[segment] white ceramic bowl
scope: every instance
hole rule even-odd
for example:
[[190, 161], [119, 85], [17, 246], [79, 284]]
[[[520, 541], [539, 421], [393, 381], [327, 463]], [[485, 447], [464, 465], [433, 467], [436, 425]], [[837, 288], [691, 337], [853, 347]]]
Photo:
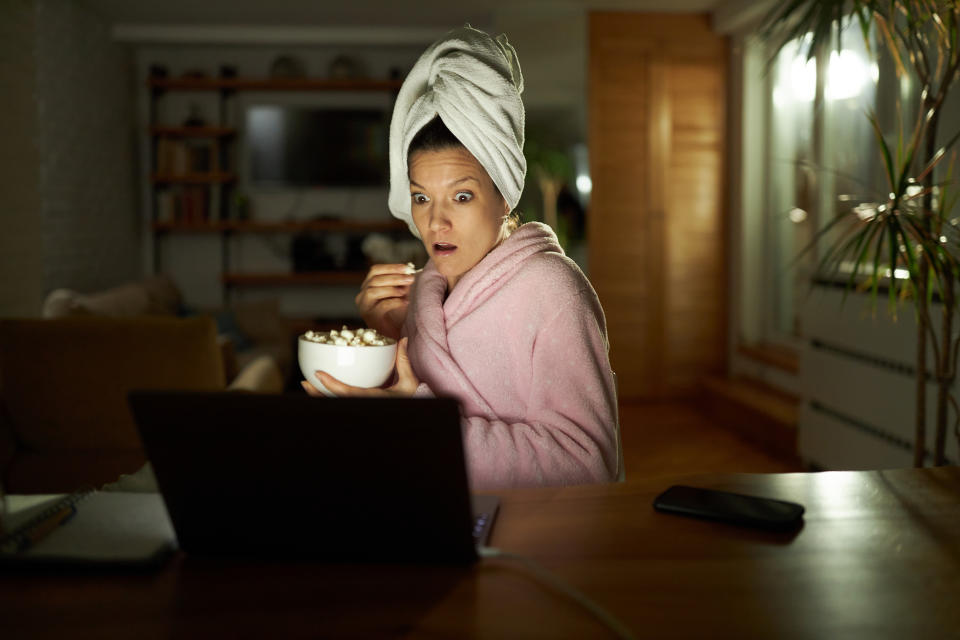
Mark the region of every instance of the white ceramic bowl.
[[347, 346], [327, 344], [310, 341], [301, 335], [298, 342], [298, 359], [301, 372], [307, 381], [328, 396], [334, 395], [324, 387], [314, 373], [319, 370], [325, 372], [345, 383], [356, 387], [372, 388], [381, 386], [388, 380], [394, 369], [397, 350], [397, 342], [382, 346]]

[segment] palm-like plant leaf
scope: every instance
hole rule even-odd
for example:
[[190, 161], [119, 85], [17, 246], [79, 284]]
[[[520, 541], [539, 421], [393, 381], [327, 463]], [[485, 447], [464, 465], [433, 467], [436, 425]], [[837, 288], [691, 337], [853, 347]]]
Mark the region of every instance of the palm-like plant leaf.
[[880, 33], [886, 43], [886, 47], [892, 57], [898, 77], [902, 77], [906, 75], [906, 70], [901, 57], [898, 45], [891, 26], [882, 13], [876, 11], [872, 14], [878, 27]]
[[891, 190], [894, 189], [897, 182], [893, 159], [889, 148], [883, 136], [881, 128], [875, 114], [869, 113], [868, 118], [871, 124], [879, 147], [883, 158], [888, 185]]
[[[917, 181], [922, 181], [946, 155], [947, 151], [960, 140], [960, 131], [959, 129], [950, 140], [937, 150], [923, 169], [917, 176]], [[952, 165], [950, 171], [948, 171], [948, 175], [952, 175]]]
[[853, 12], [857, 19], [866, 48], [868, 54], [872, 54], [872, 49], [870, 40], [871, 22], [871, 12], [865, 5], [853, 7]]
[[[878, 244], [882, 243], [884, 226], [880, 224], [868, 224], [861, 235], [863, 239], [862, 247], [857, 255], [848, 280], [847, 286], [844, 291], [844, 299], [846, 298], [846, 294], [856, 286], [856, 280], [861, 270], [861, 266], [866, 262], [870, 250], [875, 237], [879, 234]], [[878, 283], [880, 278], [876, 276], [879, 268], [879, 261], [875, 258], [880, 253], [875, 250], [875, 256], [873, 271], [873, 283]]]
[[889, 294], [889, 308], [894, 309], [896, 305], [898, 284], [898, 280], [896, 276], [896, 270], [900, 253], [900, 236], [897, 232], [894, 215], [887, 218], [887, 225], [889, 228], [889, 241], [888, 245], [889, 253], [889, 277], [890, 285], [888, 290]]
[[[952, 386], [960, 353], [960, 337], [952, 338], [951, 320], [960, 306], [956, 290], [960, 276], [960, 218], [948, 218], [960, 199], [960, 191], [952, 184], [957, 153], [949, 153], [960, 141], [960, 130], [954, 132], [945, 145], [934, 150], [939, 119], [949, 89], [960, 77], [960, 2], [954, 0], [786, 0], [768, 14], [762, 36], [775, 45], [768, 69], [786, 42], [798, 41], [808, 61], [826, 51], [835, 32], [837, 50], [841, 50], [843, 28], [857, 21], [868, 52], [871, 52], [871, 27], [876, 26], [877, 45], [889, 52], [898, 77], [904, 77], [909, 63], [919, 80], [921, 105], [913, 126], [904, 127], [900, 101], [896, 100], [897, 134], [895, 149], [886, 141], [876, 115], [867, 114], [877, 143], [889, 194], [866, 219], [854, 220], [853, 214], [863, 214], [866, 203], [832, 218], [799, 253], [797, 260], [822, 243], [824, 255], [817, 265], [821, 274], [833, 276], [852, 262], [845, 292], [858, 288], [872, 289], [872, 299], [876, 302], [881, 282], [889, 277], [889, 304], [894, 315], [898, 298], [914, 294], [921, 338], [928, 336], [938, 370], [949, 372], [939, 383], [941, 391]], [[931, 323], [930, 306], [937, 291], [943, 302], [943, 344]], [[945, 412], [942, 393], [937, 406], [937, 441], [935, 459], [942, 461]], [[915, 451], [922, 451], [925, 444], [922, 414], [918, 414]], [[926, 349], [918, 351], [917, 371], [926, 371]], [[951, 395], [952, 406], [958, 418], [955, 429], [960, 440], [960, 406]], [[918, 386], [917, 407], [925, 406], [923, 385]], [[943, 179], [942, 162], [949, 154], [951, 159]], [[906, 269], [907, 278], [897, 278], [898, 267]]]
[[[773, 52], [779, 51], [786, 42], [803, 38], [810, 33], [810, 38], [805, 43], [807, 60], [813, 58], [817, 51], [829, 45], [833, 34], [833, 24], [842, 25], [848, 12], [852, 11], [860, 21], [862, 31], [865, 38], [869, 40], [869, 26], [866, 22], [872, 11], [871, 7], [877, 1], [863, 0], [822, 0], [813, 3], [807, 0], [791, 0], [768, 12], [764, 19], [764, 27], [761, 32], [762, 38], [777, 43]], [[837, 44], [839, 50], [842, 29], [837, 28]], [[773, 61], [772, 57], [768, 62], [768, 70]]]

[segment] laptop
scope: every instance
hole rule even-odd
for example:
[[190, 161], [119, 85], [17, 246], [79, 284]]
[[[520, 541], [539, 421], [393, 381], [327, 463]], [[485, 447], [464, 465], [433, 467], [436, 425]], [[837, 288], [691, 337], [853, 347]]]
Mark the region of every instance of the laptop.
[[458, 405], [452, 398], [319, 398], [289, 394], [250, 394], [238, 392], [132, 391], [127, 398], [182, 550], [189, 554], [247, 556], [353, 562], [471, 563], [477, 559], [477, 546], [487, 542], [499, 503], [495, 496], [470, 496], [463, 450]]

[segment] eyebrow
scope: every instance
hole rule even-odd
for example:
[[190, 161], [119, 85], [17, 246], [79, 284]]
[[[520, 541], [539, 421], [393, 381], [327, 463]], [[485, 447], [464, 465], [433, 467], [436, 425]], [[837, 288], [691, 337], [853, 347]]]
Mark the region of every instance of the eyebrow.
[[[471, 180], [478, 183], [480, 181], [472, 176], [466, 176], [450, 183], [448, 186], [453, 186]], [[419, 188], [424, 189], [425, 187], [414, 181], [410, 180], [410, 184]]]

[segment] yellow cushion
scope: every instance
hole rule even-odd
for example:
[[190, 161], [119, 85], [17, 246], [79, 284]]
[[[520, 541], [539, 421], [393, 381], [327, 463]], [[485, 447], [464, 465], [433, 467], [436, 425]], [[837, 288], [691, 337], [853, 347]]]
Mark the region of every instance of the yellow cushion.
[[18, 446], [32, 452], [99, 449], [116, 450], [140, 449], [139, 438], [127, 404], [127, 391], [138, 389], [222, 390], [226, 387], [214, 320], [207, 317], [184, 319], [160, 317], [114, 318], [96, 317], [0, 320], [0, 396], [6, 420]]

